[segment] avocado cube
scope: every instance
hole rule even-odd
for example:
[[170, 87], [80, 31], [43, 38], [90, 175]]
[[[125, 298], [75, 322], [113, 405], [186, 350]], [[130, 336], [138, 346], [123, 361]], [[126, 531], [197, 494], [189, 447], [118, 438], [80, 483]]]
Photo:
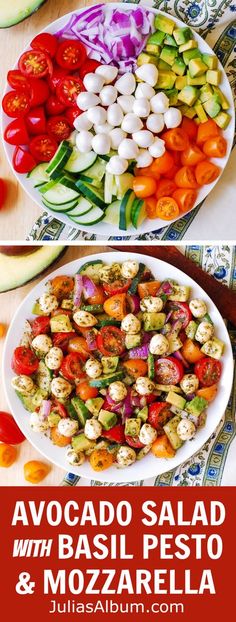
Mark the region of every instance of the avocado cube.
[[186, 43], [190, 40], [192, 36], [192, 32], [190, 28], [188, 27], [181, 27], [183, 28], [178, 28], [174, 29], [173, 34], [173, 36], [178, 46], [182, 45]]
[[181, 57], [177, 57], [174, 62], [172, 66], [172, 70], [179, 76], [183, 76], [185, 72], [186, 68], [186, 66], [182, 58]]
[[167, 71], [159, 71], [157, 85], [155, 86], [159, 89], [170, 89], [174, 87], [176, 76], [174, 72], [170, 71], [170, 67]]
[[119, 361], [119, 357], [113, 356], [107, 356], [109, 357], [103, 356], [101, 359], [101, 361], [103, 369], [103, 373], [106, 374], [112, 373], [116, 371]]
[[188, 50], [196, 49], [198, 46], [198, 42], [192, 39], [186, 43], [180, 46], [179, 49], [179, 53], [182, 53]]
[[198, 91], [196, 87], [187, 85], [180, 91], [178, 96], [179, 100], [188, 105], [189, 106], [193, 106], [195, 102], [198, 98]]
[[186, 50], [187, 51], [183, 52], [183, 59], [186, 65], [188, 65], [191, 59], [197, 58], [201, 58], [201, 53], [199, 49], [198, 48], [194, 49]]
[[164, 45], [168, 45], [174, 47], [178, 48], [177, 47], [177, 45], [175, 40], [173, 36], [167, 34], [165, 37], [164, 41]]
[[194, 107], [197, 114], [198, 118], [202, 124], [203, 123], [206, 122], [208, 118], [202, 105], [200, 101], [198, 99]]
[[181, 420], [181, 416], [177, 415], [171, 419], [163, 428], [173, 448], [173, 449], [177, 450], [178, 449], [182, 446], [183, 442], [179, 437], [177, 433], [177, 429], [178, 425]]
[[192, 58], [189, 62], [189, 73], [191, 78], [195, 78], [200, 76], [205, 73], [208, 69], [206, 64], [199, 58]]
[[183, 345], [182, 341], [181, 340], [178, 336], [170, 334], [169, 336], [167, 333], [166, 337], [167, 337], [169, 343], [169, 347], [168, 354], [173, 354], [171, 353], [175, 352], [180, 349]]
[[163, 42], [165, 38], [165, 33], [160, 31], [156, 31], [148, 38], [147, 43], [148, 44], [162, 45]]
[[230, 106], [230, 105], [227, 99], [219, 87], [215, 86], [213, 86], [213, 92], [218, 95], [219, 99], [219, 103], [220, 103], [223, 110], [228, 110]]
[[164, 46], [162, 50], [160, 55], [160, 59], [161, 59], [169, 65], [172, 66], [178, 53], [176, 49], [172, 47], [168, 46]]
[[187, 85], [194, 86], [201, 86], [205, 84], [206, 84], [206, 74], [204, 74], [200, 76], [195, 78], [191, 78], [189, 71], [187, 71]]
[[48, 419], [49, 427], [56, 427], [58, 424], [61, 418], [60, 415], [58, 415], [52, 411], [48, 416]]
[[194, 320], [191, 320], [185, 329], [185, 332], [188, 338], [192, 340], [194, 340], [198, 325], [197, 324]]
[[164, 91], [169, 100], [169, 104], [170, 106], [174, 106], [178, 105], [178, 90], [175, 88], [167, 90]]
[[214, 94], [212, 97], [205, 102], [204, 102], [203, 106], [207, 114], [212, 118], [216, 117], [219, 113], [221, 109], [221, 104], [220, 106], [218, 95]]
[[221, 357], [223, 353], [224, 349], [224, 343], [219, 339], [215, 337], [210, 340], [209, 340], [201, 347], [201, 351], [205, 354], [217, 360], [219, 360]]
[[145, 312], [143, 314], [144, 330], [148, 332], [148, 331], [152, 331], [159, 330], [164, 326], [166, 315], [165, 313], [151, 312]]
[[102, 407], [104, 402], [103, 398], [99, 397], [95, 397], [97, 398], [90, 398], [86, 400], [85, 405], [90, 412], [94, 417], [98, 417], [98, 415]]
[[201, 102], [202, 103], [203, 103], [212, 97], [213, 93], [213, 89], [210, 84], [207, 84], [207, 83], [200, 88], [199, 98]]
[[175, 83], [175, 86], [177, 90], [182, 90], [187, 84], [187, 76], [177, 76]]
[[72, 447], [77, 453], [86, 451], [95, 447], [96, 443], [95, 441], [92, 441], [87, 438], [83, 432], [82, 434], [81, 434], [77, 436], [73, 436], [71, 442]]
[[50, 328], [52, 333], [65, 332], [63, 333], [72, 332], [73, 328], [71, 324], [70, 320], [68, 316], [63, 314], [59, 314], [50, 318]]
[[195, 397], [187, 404], [186, 409], [187, 412], [192, 415], [198, 417], [208, 405], [208, 401], [204, 398], [200, 397], [196, 396], [198, 397]]
[[163, 15], [160, 14], [155, 17], [155, 28], [160, 31], [165, 33], [168, 34], [172, 35], [173, 31], [175, 27], [175, 22], [169, 18]]
[[168, 300], [173, 301], [185, 302], [188, 300], [190, 293], [190, 288], [189, 286], [179, 285], [173, 285], [173, 289], [174, 289], [173, 293], [168, 296]]
[[146, 45], [145, 52], [149, 54], [159, 56], [161, 51], [161, 47], [159, 45], [153, 44], [149, 44], [147, 43]]
[[218, 60], [216, 56], [204, 53], [202, 55], [202, 59], [205, 64], [207, 65], [208, 69], [213, 70], [217, 69], [218, 64]]
[[187, 116], [186, 117], [191, 119], [195, 117], [196, 116], [196, 112], [194, 107], [190, 107], [186, 105], [183, 105], [179, 108], [183, 116]]
[[131, 417], [133, 418], [127, 418], [125, 424], [125, 435], [128, 436], [135, 437], [139, 435], [141, 427], [141, 418], [135, 418]]
[[159, 58], [158, 63], [158, 69], [162, 71], [170, 71], [170, 66], [166, 62]]
[[64, 309], [68, 310], [72, 310], [74, 306], [74, 303], [72, 299], [63, 299], [61, 303], [61, 308]]
[[215, 123], [222, 129], [226, 129], [229, 124], [231, 120], [231, 116], [227, 113], [222, 111], [214, 118]]
[[49, 314], [43, 312], [40, 306], [39, 301], [36, 301], [33, 306], [32, 310], [32, 314], [35, 315], [45, 316]]
[[219, 70], [208, 70], [206, 73], [206, 79], [208, 83], [213, 85], [217, 86], [220, 84], [221, 80], [221, 71]]
[[140, 66], [144, 65], [145, 64], [153, 64], [157, 66], [158, 62], [158, 58], [156, 56], [142, 52], [137, 58], [137, 65]]
[[137, 417], [141, 419], [141, 420], [144, 424], [147, 420], [148, 418], [148, 406], [144, 406], [138, 413]]
[[108, 430], [115, 426], [117, 422], [117, 416], [115, 413], [101, 409], [98, 417], [98, 421], [101, 423], [102, 427], [106, 430]]
[[131, 349], [136, 347], [140, 345], [141, 343], [141, 333], [137, 333], [139, 334], [126, 334], [125, 337], [125, 345], [127, 349]]
[[177, 394], [174, 392], [170, 391], [167, 396], [166, 399], [166, 401], [174, 406], [175, 406], [181, 410], [183, 410], [184, 409], [186, 404], [186, 400], [181, 396]]

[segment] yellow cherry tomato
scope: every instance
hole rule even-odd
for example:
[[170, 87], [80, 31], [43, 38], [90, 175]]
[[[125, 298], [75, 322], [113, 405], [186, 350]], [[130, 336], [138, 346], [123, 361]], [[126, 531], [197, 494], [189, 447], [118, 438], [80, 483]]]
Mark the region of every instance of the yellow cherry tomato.
[[5, 443], [1, 443], [0, 446], [0, 467], [8, 468], [9, 467], [16, 461], [17, 453], [17, 449], [13, 446], [9, 445]]
[[50, 470], [50, 466], [40, 461], [34, 460], [27, 462], [24, 466], [24, 474], [25, 480], [33, 484], [36, 484], [40, 482], [46, 477]]

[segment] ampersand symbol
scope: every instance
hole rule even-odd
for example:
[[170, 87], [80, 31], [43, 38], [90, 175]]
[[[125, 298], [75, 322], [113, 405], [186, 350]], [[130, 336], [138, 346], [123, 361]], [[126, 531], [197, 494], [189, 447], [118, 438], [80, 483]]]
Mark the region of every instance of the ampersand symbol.
[[19, 580], [17, 584], [16, 585], [16, 592], [21, 595], [26, 594], [33, 594], [34, 592], [35, 582], [30, 581], [30, 574], [26, 572], [21, 572], [19, 576]]

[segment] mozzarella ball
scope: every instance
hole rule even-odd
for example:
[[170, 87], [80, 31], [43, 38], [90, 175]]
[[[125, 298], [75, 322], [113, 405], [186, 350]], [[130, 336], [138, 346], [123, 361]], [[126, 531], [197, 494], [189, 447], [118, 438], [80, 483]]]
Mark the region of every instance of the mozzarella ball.
[[117, 97], [117, 90], [114, 86], [110, 85], [106, 85], [108, 86], [103, 87], [99, 95], [103, 105], [106, 106], [108, 106], [112, 104], [116, 101]]
[[78, 430], [79, 429], [79, 425], [77, 421], [73, 419], [67, 418], [61, 418], [61, 419], [58, 424], [58, 429], [59, 433], [66, 437], [70, 437], [75, 434]]
[[146, 312], [159, 312], [162, 310], [163, 306], [163, 302], [161, 298], [162, 297], [154, 296], [147, 296], [142, 299], [141, 298], [140, 305], [141, 311]]
[[126, 138], [124, 139], [123, 139], [118, 148], [118, 152], [119, 156], [128, 159], [135, 159], [138, 155], [138, 147], [136, 143], [133, 139]]
[[136, 76], [141, 80], [145, 82], [149, 85], [153, 87], [155, 86], [158, 80], [158, 71], [157, 67], [153, 64], [151, 63], [147, 63], [137, 68], [135, 72]]
[[140, 99], [135, 99], [133, 107], [133, 113], [140, 117], [145, 118], [146, 118], [149, 116], [150, 112], [150, 104], [148, 99], [146, 98], [138, 98]]
[[101, 101], [99, 97], [93, 93], [85, 92], [87, 91], [82, 91], [77, 97], [76, 102], [78, 107], [83, 111], [87, 111], [88, 109], [101, 103]]
[[204, 317], [207, 312], [207, 307], [204, 301], [200, 299], [194, 299], [190, 301], [189, 306], [190, 310], [192, 314], [195, 318], [200, 318]]
[[118, 68], [114, 66], [110, 65], [100, 65], [95, 69], [95, 73], [102, 76], [104, 79], [105, 84], [108, 84], [114, 81], [117, 76], [118, 72]]
[[104, 155], [109, 153], [110, 152], [111, 144], [110, 138], [108, 134], [98, 134], [93, 137], [92, 142], [92, 147], [93, 151], [99, 155]]
[[164, 113], [168, 110], [169, 106], [169, 100], [167, 96], [162, 92], [158, 92], [152, 99], [151, 97], [150, 103], [152, 112], [157, 113]]
[[136, 379], [135, 385], [135, 389], [139, 395], [145, 396], [146, 395], [150, 394], [154, 391], [155, 387], [155, 386], [154, 382], [147, 377], [141, 377], [140, 375], [140, 377]]
[[59, 305], [59, 304], [55, 295], [45, 293], [39, 297], [39, 304], [41, 309], [44, 313], [48, 314], [57, 309]]
[[87, 112], [84, 112], [81, 114], [75, 119], [74, 124], [75, 129], [79, 131], [84, 130], [90, 130], [92, 127], [92, 123], [89, 119], [87, 115]]
[[127, 73], [123, 75], [116, 81], [115, 86], [117, 88], [118, 92], [122, 94], [123, 95], [127, 95], [127, 96], [131, 95], [134, 91], [136, 86], [136, 81], [134, 75], [131, 73]]
[[99, 421], [95, 418], [94, 417], [90, 419], [87, 419], [85, 424], [84, 431], [85, 436], [90, 440], [95, 440], [101, 436], [102, 430], [102, 426]]
[[135, 94], [135, 98], [137, 99], [142, 98], [146, 98], [149, 100], [155, 95], [155, 91], [153, 88], [153, 87], [146, 83], [139, 83], [136, 89]]
[[16, 390], [23, 395], [31, 395], [35, 393], [36, 388], [33, 381], [31, 377], [22, 374], [22, 375], [13, 378], [11, 382], [11, 384], [15, 390]]
[[77, 134], [76, 141], [76, 145], [78, 149], [81, 153], [88, 153], [91, 151], [92, 147], [92, 143], [93, 135], [90, 131], [82, 130], [81, 132]]
[[182, 118], [182, 114], [180, 110], [178, 108], [170, 107], [164, 114], [164, 118], [165, 124], [168, 129], [177, 127], [181, 124]]
[[162, 355], [167, 354], [167, 353], [169, 349], [169, 342], [167, 338], [163, 335], [161, 334], [157, 334], [152, 337], [149, 345], [149, 349], [152, 354], [158, 355]]
[[88, 327], [95, 326], [96, 323], [97, 325], [97, 319], [90, 313], [86, 311], [82, 310], [78, 310], [73, 314], [73, 318], [76, 323], [79, 326], [84, 327]]
[[194, 423], [191, 420], [187, 419], [181, 419], [177, 427], [177, 434], [181, 440], [185, 441], [189, 440], [194, 437], [196, 430]]
[[48, 420], [44, 415], [39, 412], [32, 412], [30, 416], [30, 425], [34, 432], [44, 432], [49, 428], [49, 424]]
[[150, 114], [146, 122], [147, 129], [156, 134], [157, 134], [163, 130], [164, 126], [164, 116], [161, 114], [156, 114], [152, 113], [154, 114]]
[[134, 449], [125, 445], [120, 447], [116, 455], [116, 460], [119, 466], [122, 467], [127, 467], [134, 463], [136, 460], [136, 453]]
[[61, 377], [57, 377], [52, 380], [51, 385], [51, 391], [54, 396], [59, 399], [67, 399], [72, 391], [74, 389], [73, 388], [69, 382], [65, 379]]
[[124, 159], [119, 156], [112, 156], [106, 166], [106, 170], [112, 174], [119, 175], [123, 174], [127, 169], [128, 167], [128, 160]]
[[207, 341], [211, 339], [214, 333], [214, 329], [213, 325], [209, 322], [205, 321], [202, 321], [199, 325], [196, 332], [195, 337], [195, 339], [201, 343], [202, 344], [206, 343]]
[[110, 124], [106, 123], [102, 123], [104, 124], [94, 125], [94, 128], [95, 134], [108, 134], [110, 137], [110, 132], [111, 132], [113, 128]]
[[110, 134], [109, 134], [111, 142], [111, 148], [115, 150], [117, 150], [120, 144], [127, 135], [121, 128], [115, 127], [117, 128], [111, 129], [111, 130]]
[[52, 346], [52, 340], [48, 335], [40, 334], [33, 339], [31, 344], [34, 349], [34, 350], [38, 352], [38, 354], [43, 356], [47, 354]]
[[144, 130], [146, 129], [142, 130], [139, 130], [139, 131], [132, 134], [133, 139], [139, 147], [146, 148], [148, 148], [154, 141], [154, 137], [152, 133], [148, 130]]
[[77, 453], [76, 451], [69, 447], [66, 452], [66, 459], [70, 465], [77, 466], [79, 466], [83, 464], [85, 460], [85, 456], [83, 452], [79, 452]]
[[198, 389], [199, 385], [199, 381], [196, 375], [194, 374], [185, 374], [180, 382], [180, 386], [183, 391], [186, 395], [194, 393]]
[[92, 73], [87, 73], [84, 78], [83, 81], [86, 91], [93, 93], [100, 93], [100, 92], [104, 85], [105, 81], [104, 77], [98, 74]]
[[117, 97], [117, 102], [120, 106], [122, 108], [123, 112], [127, 114], [127, 113], [132, 112], [135, 99], [133, 95], [128, 96], [124, 95]]
[[133, 314], [129, 312], [123, 319], [121, 323], [121, 329], [130, 334], [136, 334], [140, 332], [141, 328], [141, 323], [139, 319]]
[[129, 133], [133, 133], [138, 131], [142, 129], [143, 125], [142, 121], [141, 120], [138, 116], [133, 113], [127, 113], [124, 117], [122, 123], [121, 122], [121, 127], [125, 132]]
[[92, 358], [90, 359], [88, 359], [85, 364], [85, 370], [87, 374], [90, 378], [97, 378], [101, 376], [103, 372], [102, 364], [101, 364], [99, 360]]
[[92, 122], [93, 125], [98, 124], [102, 124], [106, 122], [106, 118], [107, 116], [106, 111], [103, 107], [98, 105], [99, 106], [95, 106], [88, 109], [87, 114], [88, 119]]
[[144, 445], [148, 445], [153, 444], [157, 437], [157, 432], [150, 424], [146, 423], [144, 423], [141, 428], [139, 435], [139, 439], [142, 444]]
[[119, 402], [123, 400], [124, 400], [127, 395], [127, 389], [124, 383], [120, 381], [115, 381], [110, 384], [108, 388], [108, 392], [111, 399], [115, 402]]
[[150, 153], [152, 157], [157, 158], [161, 156], [165, 153], [165, 144], [164, 140], [160, 139], [161, 138], [156, 138], [150, 147], [148, 148]]
[[110, 105], [107, 110], [107, 119], [108, 123], [112, 125], [113, 127], [120, 126], [124, 117], [122, 109], [119, 104], [115, 103], [111, 105]]
[[140, 149], [139, 154], [136, 161], [136, 167], [139, 168], [144, 168], [151, 165], [153, 161], [153, 159], [151, 155], [147, 149]]
[[47, 354], [45, 358], [45, 362], [48, 368], [52, 370], [55, 370], [60, 368], [63, 358], [63, 351], [58, 347], [52, 347]]
[[121, 269], [121, 273], [122, 275], [125, 279], [134, 278], [137, 274], [139, 270], [139, 263], [135, 260], [130, 259], [122, 263]]

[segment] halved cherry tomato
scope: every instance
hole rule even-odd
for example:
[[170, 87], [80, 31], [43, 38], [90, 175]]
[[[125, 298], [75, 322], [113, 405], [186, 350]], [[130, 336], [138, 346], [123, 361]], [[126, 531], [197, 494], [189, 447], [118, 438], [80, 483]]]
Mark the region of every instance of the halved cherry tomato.
[[155, 281], [142, 282], [138, 284], [138, 293], [141, 299], [148, 296], [156, 296], [159, 290], [161, 285], [160, 281], [154, 280]]
[[227, 142], [224, 137], [220, 136], [216, 136], [216, 137], [208, 139], [204, 144], [203, 147], [203, 151], [206, 156], [211, 157], [217, 157], [221, 158], [225, 156], [227, 151]]
[[37, 484], [43, 480], [48, 474], [51, 468], [50, 465], [37, 460], [33, 460], [24, 464], [24, 476], [25, 480], [33, 484]]
[[145, 198], [155, 194], [157, 188], [156, 181], [156, 180], [150, 177], [140, 176], [136, 176], [138, 177], [134, 177], [133, 184], [133, 188], [135, 195], [139, 198]]
[[13, 446], [5, 443], [1, 443], [0, 446], [0, 467], [8, 468], [9, 467], [16, 461], [17, 453], [17, 449]]
[[120, 356], [125, 350], [125, 338], [124, 334], [118, 327], [114, 326], [103, 326], [100, 330], [97, 336], [97, 347], [100, 352], [105, 356]]
[[89, 358], [90, 352], [85, 338], [81, 336], [78, 336], [74, 334], [75, 336], [69, 340], [68, 348], [68, 352], [75, 352], [79, 353], [82, 360], [85, 361]]
[[145, 203], [145, 208], [148, 218], [152, 219], [156, 219], [156, 210], [157, 200], [155, 195], [146, 198]]
[[174, 181], [167, 179], [161, 179], [157, 182], [157, 186], [156, 195], [157, 199], [158, 199], [164, 196], [171, 196], [176, 188], [176, 185]]
[[12, 416], [8, 413], [1, 411], [0, 414], [0, 441], [5, 443], [14, 445], [22, 443], [25, 439], [25, 437], [20, 430]]
[[37, 316], [31, 323], [31, 327], [33, 336], [35, 337], [38, 335], [48, 333], [50, 330], [50, 318], [47, 316]]
[[121, 293], [127, 292], [131, 284], [131, 279], [124, 280], [122, 279], [118, 280], [118, 279], [109, 284], [104, 282], [103, 284], [103, 288], [106, 294], [110, 296], [112, 296], [116, 294]]
[[198, 128], [197, 137], [197, 141], [196, 141], [198, 145], [201, 145], [209, 139], [220, 135], [220, 131], [219, 128], [213, 119], [209, 119], [205, 122], [199, 124]]
[[27, 128], [30, 134], [34, 135], [43, 134], [46, 132], [46, 119], [45, 115], [44, 108], [43, 106], [38, 106], [40, 107], [33, 108], [28, 112], [25, 119]]
[[7, 79], [8, 83], [12, 88], [17, 90], [17, 89], [29, 91], [30, 86], [26, 77], [22, 75], [21, 71], [19, 70], [10, 70], [7, 75]]
[[102, 64], [97, 61], [92, 59], [87, 58], [80, 67], [79, 72], [79, 74], [82, 80], [83, 80], [86, 74], [89, 73], [94, 73], [96, 68]]
[[132, 378], [136, 379], [141, 376], [145, 376], [146, 375], [148, 370], [148, 366], [146, 361], [141, 359], [131, 359], [129, 360], [124, 362], [123, 365], [124, 366], [126, 371]]
[[106, 469], [111, 467], [114, 461], [114, 457], [113, 454], [106, 449], [95, 449], [91, 454], [89, 460], [91, 466], [94, 471], [102, 471]]
[[189, 119], [188, 117], [183, 116], [181, 124], [181, 126], [180, 126], [185, 132], [188, 136], [191, 141], [195, 141], [197, 137], [198, 130], [198, 126], [193, 119]]
[[88, 381], [83, 381], [76, 386], [76, 395], [78, 395], [84, 402], [88, 399], [96, 398], [98, 394], [98, 390], [96, 387], [92, 387], [90, 386]]
[[177, 202], [172, 198], [174, 197], [161, 197], [157, 202], [156, 210], [156, 214], [158, 218], [165, 220], [171, 220], [178, 217], [179, 213], [179, 208]]
[[71, 309], [65, 309], [58, 307], [58, 308], [52, 311], [51, 313], [51, 317], [53, 317], [59, 315], [65, 315], [71, 318], [73, 313]]
[[162, 134], [162, 138], [165, 142], [166, 148], [175, 151], [184, 151], [188, 146], [189, 142], [189, 138], [186, 132], [180, 127], [172, 129], [170, 129], [165, 132]]
[[173, 357], [170, 356], [168, 357], [159, 358], [159, 359], [155, 361], [155, 376], [157, 383], [161, 384], [170, 385], [175, 385], [179, 383], [182, 378], [184, 374], [184, 369], [182, 363]]
[[13, 157], [13, 166], [15, 171], [19, 173], [27, 173], [31, 171], [36, 165], [36, 161], [30, 153], [19, 146], [17, 146], [14, 152]]
[[170, 408], [166, 402], [155, 402], [151, 404], [150, 403], [148, 410], [148, 417], [147, 422], [160, 432], [169, 419], [173, 417], [173, 413], [171, 413]]
[[48, 120], [47, 125], [47, 131], [50, 137], [57, 141], [59, 143], [63, 140], [67, 139], [71, 133], [71, 130], [70, 125], [68, 121], [65, 116], [53, 116]]
[[174, 301], [169, 301], [168, 304], [168, 310], [172, 311], [171, 320], [172, 321], [181, 321], [182, 325], [182, 329], [185, 329], [191, 320], [192, 318], [192, 314], [191, 312], [188, 304], [184, 302]]
[[56, 91], [57, 96], [61, 102], [67, 106], [74, 106], [76, 102], [77, 97], [79, 93], [85, 90], [83, 83], [79, 77], [75, 76], [67, 76], [61, 80], [58, 85]]
[[95, 290], [94, 294], [87, 299], [87, 304], [91, 305], [96, 304], [103, 304], [106, 298], [105, 295], [104, 290], [102, 285], [95, 285]]
[[217, 360], [210, 357], [205, 357], [196, 363], [194, 368], [194, 372], [197, 376], [201, 385], [205, 387], [209, 387], [218, 382], [221, 376], [222, 368], [221, 362]]
[[174, 457], [176, 452], [173, 448], [166, 434], [162, 434], [162, 435], [158, 437], [154, 443], [152, 444], [151, 451], [157, 459], [158, 458], [162, 458], [169, 459]]
[[79, 41], [72, 39], [73, 40], [67, 39], [59, 44], [56, 55], [56, 60], [59, 66], [68, 70], [68, 71], [72, 71], [77, 69], [81, 67], [85, 60], [87, 56], [86, 49], [84, 45]]
[[181, 162], [182, 166], [194, 166], [205, 159], [205, 157], [203, 153], [196, 144], [189, 144], [189, 146], [182, 152], [181, 153]]
[[59, 414], [60, 417], [64, 418], [68, 417], [68, 413], [65, 407], [59, 400], [55, 399], [54, 398], [54, 403], [50, 411], [56, 414]]
[[67, 355], [62, 362], [62, 364], [60, 368], [60, 372], [62, 373], [63, 377], [70, 381], [72, 381], [76, 379], [82, 378], [86, 375], [82, 368], [82, 363], [80, 355], [76, 352], [72, 352]]
[[37, 162], [47, 162], [51, 160], [56, 151], [58, 146], [56, 141], [50, 137], [46, 134], [41, 134], [43, 135], [38, 135], [30, 141], [29, 147], [31, 153]]
[[24, 145], [28, 143], [29, 142], [29, 138], [25, 122], [23, 118], [22, 119], [20, 118], [21, 119], [16, 119], [11, 122], [6, 128], [4, 133], [4, 137], [5, 141], [12, 145], [18, 146], [23, 144]]
[[195, 171], [196, 179], [198, 184], [201, 185], [209, 184], [215, 181], [219, 176], [221, 171], [220, 167], [217, 166], [212, 162], [206, 160], [204, 161], [199, 163], [196, 167]]
[[76, 106], [71, 106], [66, 110], [65, 115], [71, 127], [74, 129], [74, 122], [81, 113], [82, 111]]
[[144, 446], [139, 439], [139, 437], [137, 436], [131, 436], [127, 435], [126, 434], [125, 439], [127, 443], [127, 444], [133, 448], [140, 448], [140, 449], [144, 447]]
[[65, 275], [61, 275], [54, 277], [50, 282], [51, 289], [54, 296], [59, 299], [67, 298], [73, 290], [74, 288], [74, 280], [72, 277]]
[[104, 305], [104, 312], [108, 315], [117, 320], [120, 321], [124, 318], [127, 313], [127, 307], [126, 294], [124, 293], [118, 293], [114, 295], [105, 300]]
[[38, 50], [28, 50], [22, 54], [18, 62], [18, 66], [20, 70], [24, 76], [32, 78], [32, 77], [41, 78], [47, 75], [52, 73], [53, 69], [52, 62], [49, 55], [42, 51]]
[[23, 117], [27, 113], [30, 108], [30, 97], [28, 92], [23, 90], [16, 90], [8, 92], [4, 95], [2, 102], [2, 106], [3, 110], [9, 117], [14, 118], [18, 118]]
[[112, 442], [121, 443], [121, 444], [125, 442], [124, 428], [125, 426], [121, 424], [118, 424], [114, 426], [109, 430], [103, 430], [102, 433], [102, 437], [103, 437]]
[[65, 105], [61, 103], [57, 97], [58, 96], [51, 94], [47, 100], [46, 105], [46, 110], [48, 115], [57, 115], [62, 113], [65, 109]]
[[49, 87], [45, 79], [33, 78], [32, 79], [28, 79], [28, 81], [30, 89], [30, 103], [31, 107], [39, 106], [45, 103], [47, 100], [49, 96]]
[[190, 211], [194, 205], [197, 197], [197, 191], [193, 189], [183, 188], [178, 188], [178, 189], [174, 191], [172, 197], [174, 198], [178, 205], [181, 212], [184, 213]]
[[54, 445], [61, 447], [65, 447], [71, 443], [71, 439], [70, 437], [66, 437], [59, 433], [58, 428], [57, 427], [51, 428], [50, 433], [50, 437]]
[[67, 352], [69, 341], [75, 337], [76, 333], [74, 332], [67, 332], [69, 333], [61, 332], [57, 332], [59, 333], [55, 333], [52, 335], [53, 345], [62, 349], [64, 353]]
[[[175, 175], [179, 169], [179, 166], [175, 164], [173, 164], [173, 165], [167, 172], [163, 174], [164, 178], [168, 179], [169, 180], [173, 180], [175, 176]], [[179, 153], [180, 152], [175, 152], [175, 153]], [[173, 153], [174, 155], [174, 152], [172, 152]]]
[[195, 363], [204, 357], [204, 355], [201, 351], [199, 346], [192, 340], [189, 338], [187, 338], [183, 345], [181, 349], [181, 352], [184, 358], [185, 359], [190, 363]]
[[211, 386], [199, 389], [196, 391], [196, 395], [205, 399], [209, 402], [211, 402], [215, 399], [218, 389], [218, 385], [216, 384], [211, 385]]
[[53, 35], [49, 33], [41, 33], [37, 35], [36, 35], [30, 44], [33, 49], [44, 51], [52, 57], [54, 57], [57, 49], [58, 43], [56, 36]]
[[37, 371], [39, 363], [38, 359], [35, 353], [28, 347], [20, 346], [15, 349], [13, 353], [11, 366], [12, 366], [13, 371], [17, 374], [31, 375]]
[[174, 160], [172, 155], [167, 151], [166, 150], [164, 154], [158, 158], [154, 160], [149, 168], [151, 172], [152, 173], [156, 174], [161, 175], [167, 172], [171, 169], [174, 164]]
[[63, 78], [68, 75], [68, 71], [67, 70], [60, 67], [54, 66], [52, 75], [47, 76], [47, 81], [51, 92], [54, 93], [56, 92], [56, 89], [58, 85]]
[[184, 166], [179, 169], [175, 176], [175, 182], [178, 187], [183, 188], [187, 188], [196, 189], [198, 186], [195, 175], [193, 169], [188, 166]]
[[160, 177], [160, 176], [161, 175], [154, 171], [151, 171], [151, 166], [147, 166], [149, 167], [137, 168], [135, 168], [134, 173], [135, 176], [143, 176], [153, 178], [157, 181]]

